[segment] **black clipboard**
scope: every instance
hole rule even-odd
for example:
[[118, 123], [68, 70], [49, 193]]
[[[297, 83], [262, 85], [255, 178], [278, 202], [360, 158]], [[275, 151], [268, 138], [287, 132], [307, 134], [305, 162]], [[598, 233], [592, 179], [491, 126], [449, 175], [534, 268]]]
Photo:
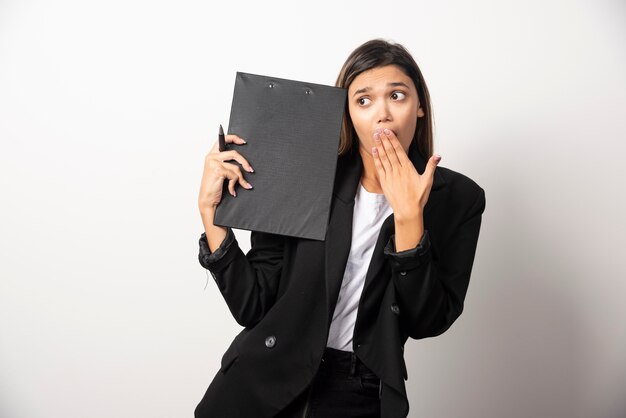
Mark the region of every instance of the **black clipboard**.
[[239, 151], [249, 162], [256, 173], [241, 172], [254, 187], [250, 191], [237, 186], [237, 197], [230, 196], [225, 186], [221, 201], [217, 208], [214, 223], [222, 226], [324, 241], [328, 222], [338, 154], [339, 140], [347, 93], [346, 89], [317, 84], [237, 72], [228, 131], [245, 139], [248, 144], [241, 146], [230, 144], [229, 148]]

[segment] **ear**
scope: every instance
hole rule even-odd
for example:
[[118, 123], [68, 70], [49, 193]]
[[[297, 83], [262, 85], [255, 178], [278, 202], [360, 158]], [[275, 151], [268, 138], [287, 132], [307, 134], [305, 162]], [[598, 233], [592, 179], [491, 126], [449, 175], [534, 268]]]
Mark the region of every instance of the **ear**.
[[424, 116], [425, 115], [423, 110], [421, 106], [419, 108], [418, 106], [417, 117], [419, 118]]

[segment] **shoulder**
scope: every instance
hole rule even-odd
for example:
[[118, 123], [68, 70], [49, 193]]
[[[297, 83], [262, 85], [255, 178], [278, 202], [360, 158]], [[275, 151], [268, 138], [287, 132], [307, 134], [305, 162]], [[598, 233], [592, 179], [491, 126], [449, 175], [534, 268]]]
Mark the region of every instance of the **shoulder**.
[[450, 202], [459, 207], [471, 208], [473, 207], [481, 212], [484, 210], [485, 202], [485, 193], [483, 188], [479, 186], [476, 182], [469, 177], [463, 174], [444, 167], [437, 167], [436, 172], [443, 180], [448, 189]]
[[445, 167], [437, 167], [436, 170], [442, 177], [445, 181], [448, 187], [461, 192], [466, 192], [470, 194], [476, 194], [483, 190], [476, 182], [469, 177], [461, 173], [457, 172]]

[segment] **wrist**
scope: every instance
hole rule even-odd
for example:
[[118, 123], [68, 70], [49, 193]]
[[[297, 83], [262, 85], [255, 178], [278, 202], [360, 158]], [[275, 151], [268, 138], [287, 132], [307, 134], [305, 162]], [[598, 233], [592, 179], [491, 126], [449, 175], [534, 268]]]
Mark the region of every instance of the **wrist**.
[[408, 214], [398, 213], [394, 213], [394, 219], [396, 224], [402, 226], [407, 226], [412, 225], [419, 224], [423, 223], [423, 214], [421, 210], [420, 211]]
[[423, 217], [421, 215], [417, 216], [411, 216], [396, 218], [394, 213], [395, 233], [395, 250], [399, 252], [415, 248], [419, 243], [424, 231]]

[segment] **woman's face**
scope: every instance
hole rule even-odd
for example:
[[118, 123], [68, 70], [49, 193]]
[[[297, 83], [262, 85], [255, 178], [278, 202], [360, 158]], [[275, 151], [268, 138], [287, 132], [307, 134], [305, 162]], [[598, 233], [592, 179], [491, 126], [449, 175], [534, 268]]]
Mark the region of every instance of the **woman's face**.
[[374, 145], [374, 140], [373, 136], [377, 128], [387, 128], [394, 132], [406, 153], [415, 133], [417, 117], [423, 117], [424, 113], [420, 105], [416, 88], [412, 80], [396, 64], [371, 69], [360, 74], [353, 80], [348, 89], [349, 113], [358, 138], [361, 150], [371, 155], [371, 150]]

